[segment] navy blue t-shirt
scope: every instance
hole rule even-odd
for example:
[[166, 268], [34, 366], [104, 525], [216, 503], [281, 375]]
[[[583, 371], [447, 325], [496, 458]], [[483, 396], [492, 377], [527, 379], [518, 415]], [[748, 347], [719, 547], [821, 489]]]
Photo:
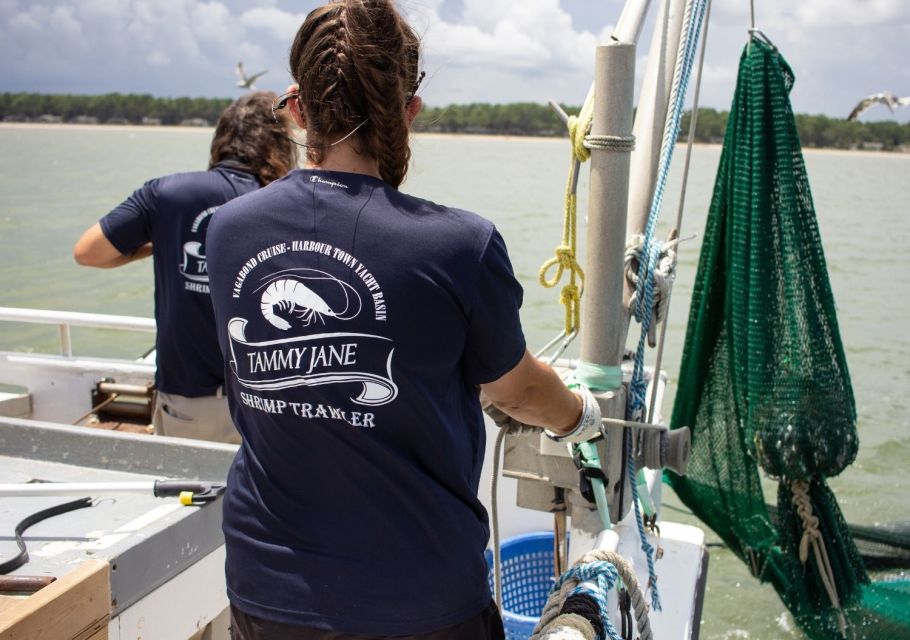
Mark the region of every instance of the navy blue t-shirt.
[[357, 634], [391, 635], [424, 633], [460, 623], [481, 612], [490, 602], [483, 554], [489, 534], [487, 513], [476, 496], [486, 440], [477, 386], [497, 379], [518, 364], [526, 349], [519, 319], [522, 291], [513, 274], [504, 244], [492, 223], [476, 215], [402, 194], [377, 178], [349, 173], [298, 170], [265, 188], [222, 207], [209, 229], [209, 268], [217, 328], [224, 354], [231, 413], [244, 441], [229, 474], [224, 507], [228, 593], [233, 605], [251, 615], [282, 622]]
[[206, 234], [212, 214], [224, 203], [238, 196], [259, 188], [260, 184], [252, 174], [224, 165], [218, 165], [210, 171], [174, 174], [149, 181], [101, 220], [100, 225], [107, 239], [124, 255], [130, 255], [150, 241], [153, 245], [157, 361], [156, 384], [157, 390], [189, 397], [212, 395], [224, 381], [224, 362], [216, 336], [209, 290], [206, 256]]

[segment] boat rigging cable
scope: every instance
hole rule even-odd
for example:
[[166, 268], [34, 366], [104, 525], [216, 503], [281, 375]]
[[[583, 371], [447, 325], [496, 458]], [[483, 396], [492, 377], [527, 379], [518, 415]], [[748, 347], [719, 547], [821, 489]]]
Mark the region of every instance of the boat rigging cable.
[[[648, 338], [656, 307], [654, 292], [656, 274], [662, 262], [669, 269], [668, 261], [662, 258], [662, 243], [655, 241], [654, 236], [675, 146], [679, 133], [685, 97], [706, 10], [707, 0], [691, 0], [686, 3], [683, 21], [686, 30], [680, 40], [663, 137], [657, 178], [647, 221], [638, 255], [638, 270], [634, 303], [629, 306], [633, 316], [641, 325], [641, 333], [634, 359], [633, 373], [629, 388], [628, 419], [646, 422], [647, 382], [644, 373], [645, 343]], [[649, 574], [652, 606], [655, 610], [661, 610], [661, 606], [654, 563], [654, 548], [647, 540], [641, 513], [633, 443], [631, 438], [626, 441], [628, 471], [634, 511], [642, 548], [646, 556]], [[668, 279], [669, 272], [663, 276]]]
[[[638, 260], [640, 267], [635, 279], [638, 302], [634, 306], [643, 325], [633, 373], [633, 383], [640, 392], [630, 404], [630, 418], [637, 422], [650, 423], [653, 418], [655, 392], [648, 413], [644, 412], [647, 387], [643, 373], [644, 341], [649, 332], [655, 307], [654, 286], [662, 274], [665, 295], [660, 316], [655, 319], [655, 324], [665, 317], [669, 303], [671, 278], [667, 276], [675, 267], [675, 248], [680, 239], [672, 236], [665, 245], [653, 239], [674, 147], [679, 134], [684, 101], [698, 43], [698, 34], [703, 31], [703, 41], [697, 70], [695, 95], [690, 124], [683, 183], [676, 225], [677, 234], [681, 225], [690, 158], [694, 138], [699, 88], [701, 82], [708, 26], [706, 18], [710, 13], [710, 0], [688, 0], [683, 19], [687, 29], [680, 41], [659, 165], [659, 172], [645, 233], [640, 239], [641, 249]], [[555, 102], [549, 103], [567, 125], [572, 149], [572, 160], [566, 189], [562, 244], [556, 248], [556, 256], [543, 264], [538, 274], [540, 283], [549, 289], [557, 285], [565, 271], [569, 271], [569, 281], [561, 292], [560, 301], [565, 307], [565, 329], [536, 355], [540, 357], [562, 339], [563, 343], [548, 361], [552, 364], [577, 335], [580, 322], [580, 298], [583, 291], [584, 273], [576, 259], [577, 182], [580, 163], [590, 158], [590, 148], [630, 151], [634, 146], [634, 137], [588, 135], [593, 122], [593, 84], [578, 116], [567, 116]], [[504, 414], [494, 419], [500, 428], [494, 447], [494, 465], [491, 484], [491, 498], [494, 576], [494, 595], [497, 605], [502, 608], [502, 578], [498, 513], [498, 480], [502, 445], [507, 432], [522, 427]], [[654, 548], [647, 540], [641, 510], [637, 475], [631, 437], [627, 442], [628, 470], [638, 531], [648, 565], [652, 608], [661, 610], [654, 560]], [[593, 374], [602, 378], [612, 378], [610, 389], [621, 385], [621, 373], [616, 376], [611, 367], [598, 367], [588, 364]], [[664, 323], [657, 355], [657, 367], [660, 366], [666, 327]], [[595, 497], [603, 492], [602, 480], [591, 478]], [[555, 266], [557, 270], [553, 278], [547, 278], [548, 271]], [[575, 286], [576, 275], [582, 287]], [[575, 454], [582, 453], [575, 444]]]
[[[710, 23], [712, 0], [708, 0], [705, 10], [701, 47], [695, 81], [687, 138], [686, 151], [681, 183], [681, 188], [676, 220], [670, 237], [664, 248], [668, 253], [673, 250], [673, 268], [675, 271], [676, 244], [695, 237], [694, 235], [679, 239], [681, 233], [692, 151], [694, 145], [698, 114], [700, 90]], [[672, 296], [672, 286], [668, 286], [665, 294], [661, 291], [660, 304], [664, 311], [658, 315], [661, 326], [653, 370], [659, 374], [661, 368], [668, 324], [667, 320]], [[651, 424], [655, 418], [657, 386], [653, 385], [646, 422]], [[663, 264], [657, 271], [665, 273]]]

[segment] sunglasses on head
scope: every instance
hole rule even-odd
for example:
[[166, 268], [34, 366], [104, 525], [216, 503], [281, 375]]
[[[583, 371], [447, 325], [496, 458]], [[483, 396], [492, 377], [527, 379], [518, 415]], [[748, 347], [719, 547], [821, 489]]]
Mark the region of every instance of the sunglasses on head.
[[418, 89], [424, 78], [426, 74], [426, 71], [421, 71], [416, 81], [412, 90], [406, 94], [406, 102], [409, 102], [416, 94]]
[[277, 112], [286, 108], [289, 101], [293, 99], [297, 99], [300, 94], [296, 91], [291, 91], [280, 96], [272, 103], [271, 110], [274, 120], [278, 120]]
[[[274, 101], [271, 107], [272, 114], [276, 121], [278, 120], [277, 113], [286, 108], [289, 101], [298, 99], [300, 94], [296, 91], [292, 91], [281, 95]], [[406, 101], [410, 101], [415, 95], [426, 75], [426, 71], [421, 71], [416, 81], [412, 90], [406, 94]]]

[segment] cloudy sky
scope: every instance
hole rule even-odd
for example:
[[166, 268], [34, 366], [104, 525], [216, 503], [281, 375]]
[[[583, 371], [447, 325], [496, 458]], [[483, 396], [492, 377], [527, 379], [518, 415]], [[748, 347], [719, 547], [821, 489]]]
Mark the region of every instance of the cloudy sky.
[[[23, 91], [81, 93], [133, 92], [167, 96], [235, 96], [233, 63], [242, 59], [248, 71], [268, 70], [258, 87], [282, 92], [288, 81], [286, 51], [306, 12], [321, 2], [307, 0], [0, 0], [0, 91]], [[423, 37], [427, 81], [421, 91], [427, 104], [556, 100], [580, 105], [593, 75], [593, 46], [609, 35], [621, 9], [623, 0], [402, 0], [398, 2]], [[755, 0], [758, 26], [779, 46], [798, 76], [792, 99], [795, 111], [844, 117], [860, 97], [887, 89], [901, 96], [910, 95], [910, 0]], [[714, 2], [701, 104], [725, 110], [731, 99], [739, 55], [745, 42], [749, 18], [749, 0], [719, 0]], [[863, 114], [865, 120], [896, 118], [910, 122], [910, 107], [893, 116], [880, 105]], [[645, 66], [646, 40], [639, 46], [639, 70]], [[649, 25], [643, 38], [650, 38]]]

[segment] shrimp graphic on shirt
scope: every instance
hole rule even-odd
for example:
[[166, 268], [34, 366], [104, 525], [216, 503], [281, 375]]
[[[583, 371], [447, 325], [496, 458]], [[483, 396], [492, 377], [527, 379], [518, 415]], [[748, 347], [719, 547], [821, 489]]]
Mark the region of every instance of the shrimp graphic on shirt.
[[190, 226], [189, 232], [191, 239], [182, 244], [182, 258], [178, 267], [181, 275], [187, 282], [185, 289], [203, 293], [209, 294], [208, 286], [209, 278], [205, 253], [204, 241], [208, 223], [212, 215], [219, 207], [214, 205], [198, 214]]
[[[361, 311], [362, 303], [359, 295], [352, 286], [322, 271], [311, 269], [299, 269], [297, 273], [285, 272], [271, 276], [261, 288], [260, 309], [263, 317], [275, 327], [283, 331], [291, 329], [291, 319], [297, 319], [304, 328], [316, 324], [325, 324], [325, 318], [329, 317], [339, 320], [349, 320], [355, 318]], [[327, 297], [331, 294], [332, 305], [313, 289], [319, 289]]]
[[391, 402], [397, 396], [398, 388], [392, 378], [391, 365], [395, 346], [390, 338], [375, 334], [318, 330], [328, 324], [352, 320], [360, 314], [363, 308], [362, 298], [353, 286], [323, 271], [299, 267], [273, 273], [261, 279], [259, 286], [251, 292], [257, 299], [260, 314], [267, 325], [258, 325], [260, 331], [271, 326], [269, 341], [251, 341], [247, 336], [249, 321], [238, 316], [229, 322], [231, 365], [239, 382], [247, 388], [265, 391], [304, 386], [359, 383], [359, 392], [352, 395], [351, 400], [359, 405], [375, 406]]

